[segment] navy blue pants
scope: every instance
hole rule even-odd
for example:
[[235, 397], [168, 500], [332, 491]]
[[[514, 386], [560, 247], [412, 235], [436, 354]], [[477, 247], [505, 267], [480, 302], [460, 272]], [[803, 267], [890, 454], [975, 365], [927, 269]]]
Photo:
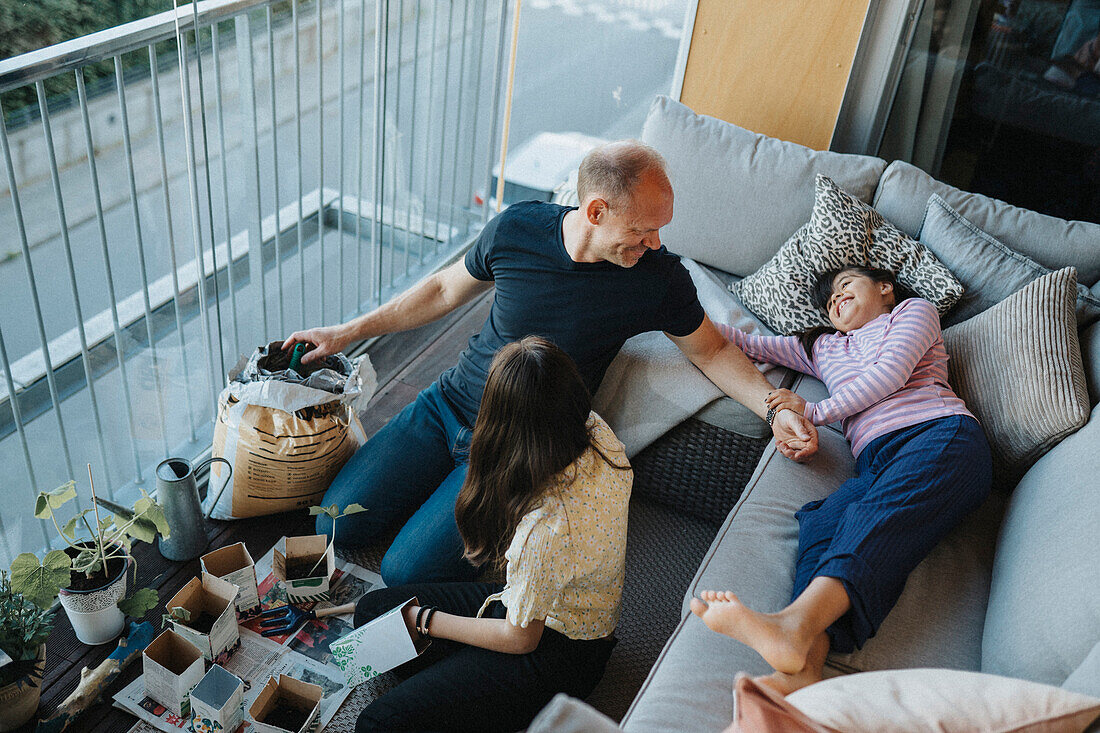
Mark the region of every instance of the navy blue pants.
[[833, 652], [849, 653], [871, 638], [898, 600], [909, 574], [945, 535], [987, 498], [991, 483], [991, 455], [986, 436], [977, 421], [968, 416], [950, 416], [920, 423], [876, 438], [865, 447], [856, 461], [856, 474], [825, 499], [806, 504], [795, 514], [800, 526], [799, 547], [792, 601], [799, 596], [816, 576], [833, 577], [844, 583], [852, 608], [827, 630]]
[[[381, 562], [381, 574], [388, 587], [417, 582], [461, 581], [472, 580], [479, 570], [463, 558], [464, 545], [455, 520], [455, 502], [466, 476], [471, 430], [443, 397], [437, 382], [429, 386], [353, 455], [342, 468], [326, 492], [321, 504], [343, 507], [357, 501], [369, 510], [341, 518], [336, 538], [338, 547], [352, 549], [372, 542], [393, 525], [404, 524]], [[323, 513], [316, 518], [317, 533], [332, 534], [332, 520]]]

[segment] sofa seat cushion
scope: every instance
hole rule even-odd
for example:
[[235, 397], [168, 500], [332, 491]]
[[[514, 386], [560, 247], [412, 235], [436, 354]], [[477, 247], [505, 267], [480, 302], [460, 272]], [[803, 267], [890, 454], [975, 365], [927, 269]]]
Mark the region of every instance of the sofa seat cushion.
[[1052, 270], [1070, 266], [1077, 267], [1080, 282], [1092, 285], [1100, 279], [1100, 225], [1081, 221], [1069, 221], [1017, 207], [989, 197], [964, 191], [937, 180], [913, 165], [896, 160], [886, 168], [878, 185], [873, 206], [885, 217], [911, 236], [919, 236], [927, 202], [931, 194], [937, 194], [971, 223], [1017, 252], [1021, 253]]
[[[825, 498], [853, 473], [854, 464], [849, 445], [837, 429], [819, 428], [819, 452], [809, 464], [794, 464], [769, 446], [737, 505], [723, 524], [685, 595], [682, 621], [666, 645], [624, 721], [625, 730], [716, 730], [728, 724], [732, 716], [731, 686], [735, 673], [766, 674], [771, 668], [751, 648], [709, 630], [688, 611], [689, 599], [704, 589], [731, 590], [752, 608], [774, 613], [790, 602], [799, 531], [794, 514], [805, 502]], [[910, 576], [899, 603], [875, 637], [853, 655], [831, 655], [827, 674], [904, 667], [943, 667], [976, 671], [980, 665], [980, 644], [992, 556], [1002, 499], [995, 497], [944, 539]], [[825, 391], [817, 379], [800, 376], [794, 390], [807, 398]]]
[[1082, 663], [1100, 636], [1100, 574], [1097, 538], [1100, 534], [1100, 408], [1095, 408], [1086, 426], [1054, 447], [1024, 475], [1011, 496], [998, 543], [982, 643], [982, 671], [1059, 685]]
[[671, 251], [743, 277], [756, 270], [774, 254], [788, 237], [809, 219], [812, 208], [815, 174], [823, 173], [864, 202], [870, 202], [886, 162], [874, 157], [812, 150], [803, 146], [767, 137], [714, 118], [695, 114], [690, 108], [661, 95], [654, 100], [640, 138], [663, 154], [675, 193], [675, 214], [672, 222], [662, 229], [661, 236]]

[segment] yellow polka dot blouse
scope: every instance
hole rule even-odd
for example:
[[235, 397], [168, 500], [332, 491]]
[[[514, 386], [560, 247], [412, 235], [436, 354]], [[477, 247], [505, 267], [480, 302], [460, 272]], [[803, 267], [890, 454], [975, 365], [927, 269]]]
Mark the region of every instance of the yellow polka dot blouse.
[[506, 587], [487, 599], [478, 614], [479, 618], [492, 600], [500, 600], [507, 610], [508, 622], [525, 628], [531, 620], [545, 619], [546, 626], [574, 639], [598, 639], [610, 635], [617, 625], [625, 568], [628, 505], [633, 477], [624, 447], [606, 423], [593, 411], [587, 420], [593, 443], [572, 465], [554, 478], [544, 501], [522, 518], [506, 554]]

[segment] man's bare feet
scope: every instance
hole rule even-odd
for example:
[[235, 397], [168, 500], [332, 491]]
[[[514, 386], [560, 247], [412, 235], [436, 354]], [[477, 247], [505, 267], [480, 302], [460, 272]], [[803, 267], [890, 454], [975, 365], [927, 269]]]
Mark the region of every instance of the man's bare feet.
[[828, 635], [822, 634], [814, 640], [807, 658], [807, 662], [803, 669], [793, 675], [777, 671], [770, 675], [755, 677], [753, 681], [760, 685], [769, 687], [785, 697], [797, 690], [819, 681], [823, 678], [824, 665], [829, 648]]
[[807, 657], [814, 638], [802, 638], [801, 630], [786, 622], [781, 614], [765, 614], [754, 611], [740, 602], [732, 592], [702, 591], [699, 598], [691, 600], [691, 610], [711, 629], [740, 641], [755, 650], [777, 671], [789, 675], [796, 675], [807, 666]]

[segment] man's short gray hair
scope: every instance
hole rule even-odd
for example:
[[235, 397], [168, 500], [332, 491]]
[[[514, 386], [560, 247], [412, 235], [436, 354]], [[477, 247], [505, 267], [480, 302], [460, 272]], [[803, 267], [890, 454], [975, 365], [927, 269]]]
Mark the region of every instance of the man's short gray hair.
[[652, 171], [658, 171], [667, 177], [665, 160], [655, 149], [637, 140], [628, 140], [608, 144], [595, 148], [586, 155], [579, 166], [577, 189], [578, 198], [583, 203], [589, 195], [603, 198], [613, 208], [629, 206], [634, 190], [645, 173]]

